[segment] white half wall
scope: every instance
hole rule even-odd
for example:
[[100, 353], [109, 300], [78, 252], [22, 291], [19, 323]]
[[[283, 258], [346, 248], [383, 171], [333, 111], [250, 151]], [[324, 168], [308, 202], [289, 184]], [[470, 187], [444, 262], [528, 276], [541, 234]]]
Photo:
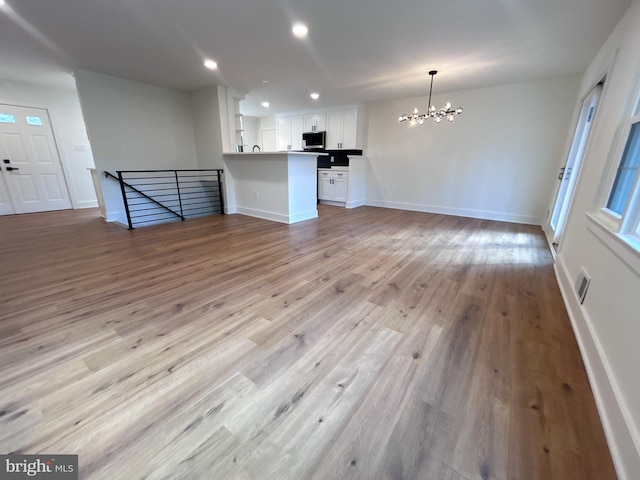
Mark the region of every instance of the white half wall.
[[[556, 270], [587, 368], [618, 475], [621, 480], [638, 478], [640, 467], [640, 297], [640, 253], [628, 247], [589, 215], [601, 206], [602, 192], [606, 195], [610, 188], [612, 176], [620, 160], [617, 148], [621, 129], [640, 88], [640, 58], [637, 53], [640, 42], [640, 0], [635, 0], [593, 61], [582, 79], [579, 96], [584, 97], [606, 74], [606, 82], [587, 148], [557, 255]], [[582, 268], [591, 276], [591, 282], [584, 302], [581, 306], [576, 300], [573, 286]], [[580, 109], [579, 101], [574, 107]]]
[[464, 107], [464, 113], [453, 123], [445, 122], [437, 125], [432, 122], [413, 127], [398, 121], [399, 114], [411, 112], [415, 106], [424, 111], [427, 107], [427, 96], [372, 103], [366, 105], [368, 119], [367, 152], [370, 167], [367, 177], [367, 204], [378, 206], [532, 224], [541, 224], [546, 215], [548, 199], [557, 175], [556, 168], [562, 153], [577, 96], [579, 79], [572, 77], [552, 80], [507, 85], [434, 96], [432, 103], [439, 107], [449, 101], [456, 107]]
[[[97, 170], [101, 173], [105, 170], [115, 174], [116, 170], [189, 169], [198, 168], [191, 97], [188, 93], [96, 73], [80, 70], [75, 73], [77, 87]], [[126, 223], [126, 219], [119, 184], [102, 176], [102, 186], [106, 210], [107, 220]]]
[[77, 93], [74, 91], [0, 79], [0, 103], [7, 103], [16, 105], [43, 108], [47, 109], [50, 115], [55, 138], [68, 187], [73, 208], [83, 208], [94, 207], [98, 205], [91, 175], [88, 169], [94, 167], [94, 162]]

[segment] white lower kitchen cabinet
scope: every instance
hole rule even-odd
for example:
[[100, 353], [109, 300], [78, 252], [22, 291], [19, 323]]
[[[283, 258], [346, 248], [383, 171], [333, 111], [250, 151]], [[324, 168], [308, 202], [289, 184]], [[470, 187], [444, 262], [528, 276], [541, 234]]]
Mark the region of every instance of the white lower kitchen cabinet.
[[318, 199], [326, 201], [346, 203], [348, 196], [348, 171], [341, 170], [337, 170], [338, 166], [333, 169], [318, 169]]
[[366, 181], [366, 157], [355, 156], [349, 158], [349, 167], [344, 167], [322, 168], [318, 169], [318, 198], [321, 204], [325, 204], [349, 208], [353, 208], [364, 205]]

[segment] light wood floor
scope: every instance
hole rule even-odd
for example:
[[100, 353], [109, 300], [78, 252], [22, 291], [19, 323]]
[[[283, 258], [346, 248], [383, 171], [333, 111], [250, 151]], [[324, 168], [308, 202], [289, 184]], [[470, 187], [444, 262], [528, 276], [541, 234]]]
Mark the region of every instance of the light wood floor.
[[292, 479], [436, 479], [610, 480], [616, 478], [585, 372], [553, 272], [551, 257], [539, 227], [364, 207], [353, 210], [321, 206], [320, 219], [289, 226], [232, 214], [130, 231], [103, 222], [93, 210], [0, 217], [0, 453], [78, 453], [81, 479]]

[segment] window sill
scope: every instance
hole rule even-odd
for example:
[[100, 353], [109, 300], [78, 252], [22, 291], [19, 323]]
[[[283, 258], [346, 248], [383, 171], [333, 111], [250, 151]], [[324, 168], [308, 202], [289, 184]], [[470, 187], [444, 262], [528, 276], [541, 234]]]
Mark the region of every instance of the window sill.
[[631, 269], [635, 273], [640, 277], [640, 241], [629, 235], [621, 235], [610, 230], [611, 226], [598, 215], [593, 213], [585, 213], [589, 222], [586, 228], [615, 255]]

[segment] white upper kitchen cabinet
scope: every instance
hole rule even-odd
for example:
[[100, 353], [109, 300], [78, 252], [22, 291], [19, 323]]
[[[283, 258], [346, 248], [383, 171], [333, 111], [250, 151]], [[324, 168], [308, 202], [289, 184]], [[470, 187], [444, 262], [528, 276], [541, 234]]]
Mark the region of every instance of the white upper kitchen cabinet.
[[317, 132], [326, 130], [326, 113], [322, 112], [323, 113], [317, 113], [309, 114], [304, 116], [304, 132]]
[[293, 150], [302, 150], [303, 116], [296, 116], [294, 117], [290, 117], [278, 118], [276, 122], [277, 145], [278, 151]]
[[358, 114], [357, 109], [350, 109], [348, 110], [327, 112], [326, 149], [357, 149], [357, 118]]

